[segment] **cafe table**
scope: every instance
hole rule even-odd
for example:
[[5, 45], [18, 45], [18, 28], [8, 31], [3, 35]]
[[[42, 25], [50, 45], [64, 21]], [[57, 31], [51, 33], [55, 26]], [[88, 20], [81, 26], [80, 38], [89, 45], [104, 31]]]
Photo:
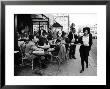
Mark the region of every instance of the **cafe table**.
[[[42, 58], [41, 57], [46, 55], [47, 54], [49, 53], [46, 51], [43, 50], [45, 49], [39, 49], [41, 50], [36, 50], [32, 52], [32, 54], [39, 57], [39, 61], [40, 65], [39, 66], [39, 70], [41, 70], [41, 68]], [[45, 60], [44, 58], [43, 60]]]

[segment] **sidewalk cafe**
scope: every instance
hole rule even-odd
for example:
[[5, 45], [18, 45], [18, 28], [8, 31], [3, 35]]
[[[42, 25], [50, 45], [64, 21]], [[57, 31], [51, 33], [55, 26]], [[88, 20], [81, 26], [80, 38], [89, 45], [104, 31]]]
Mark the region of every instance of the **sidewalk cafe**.
[[[52, 32], [54, 31], [48, 31], [49, 27], [49, 23], [48, 21], [49, 19], [44, 16], [46, 15], [42, 15], [36, 16], [34, 14], [33, 19], [31, 15], [24, 15], [24, 18], [23, 15], [15, 15], [15, 28], [14, 32], [15, 36], [14, 43], [14, 59], [15, 65], [22, 67], [27, 65], [31, 66], [31, 69], [34, 70], [36, 69], [36, 65], [39, 70], [38, 71], [42, 69], [47, 67], [49, 63], [57, 63], [58, 65], [58, 71], [61, 64], [67, 60], [68, 60], [68, 53], [65, 46], [66, 45], [65, 38], [66, 33], [62, 32], [62, 28], [64, 28], [57, 22], [53, 24], [53, 28], [51, 28], [51, 30], [56, 30], [56, 38]], [[58, 31], [55, 29], [60, 29], [60, 31]], [[23, 18], [21, 21], [21, 17]], [[35, 30], [35, 26], [36, 24], [36, 28]], [[20, 17], [20, 21], [19, 19]], [[45, 20], [46, 18], [46, 22]], [[35, 33], [36, 31], [36, 35]]]

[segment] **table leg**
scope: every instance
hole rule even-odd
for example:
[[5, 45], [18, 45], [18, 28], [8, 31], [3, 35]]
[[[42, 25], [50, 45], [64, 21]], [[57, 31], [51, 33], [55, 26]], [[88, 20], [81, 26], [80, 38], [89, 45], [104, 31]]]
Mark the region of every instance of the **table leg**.
[[33, 58], [32, 61], [32, 70], [34, 69], [33, 66], [34, 68], [33, 63]]

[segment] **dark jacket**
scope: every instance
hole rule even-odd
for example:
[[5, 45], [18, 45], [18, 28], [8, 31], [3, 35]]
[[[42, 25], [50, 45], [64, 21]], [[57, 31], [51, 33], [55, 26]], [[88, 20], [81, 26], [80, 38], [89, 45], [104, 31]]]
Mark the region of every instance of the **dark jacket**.
[[60, 50], [60, 46], [58, 45], [56, 45], [54, 49], [56, 50], [52, 51], [52, 53], [54, 56], [58, 56], [59, 50]]
[[39, 39], [38, 45], [43, 46], [45, 42], [47, 45], [48, 43], [48, 42], [46, 38], [40, 36]]
[[[92, 34], [90, 32], [89, 37], [89, 49], [91, 49], [91, 45], [93, 44], [92, 39]], [[78, 43], [81, 43], [82, 44], [80, 48], [84, 45], [83, 44], [82, 37], [84, 36], [82, 36], [78, 39]]]
[[[68, 36], [69, 40], [70, 44], [73, 38], [73, 35], [71, 31]], [[75, 33], [74, 35], [75, 41], [74, 43], [77, 44], [78, 40], [77, 42], [78, 37]]]
[[48, 40], [52, 40], [52, 37], [53, 39], [52, 33], [49, 33], [47, 37]]
[[[42, 35], [44, 34], [41, 34], [41, 31], [40, 29], [38, 32], [40, 37]], [[46, 31], [45, 30], [41, 30], [43, 31], [42, 33], [45, 32], [46, 34]]]

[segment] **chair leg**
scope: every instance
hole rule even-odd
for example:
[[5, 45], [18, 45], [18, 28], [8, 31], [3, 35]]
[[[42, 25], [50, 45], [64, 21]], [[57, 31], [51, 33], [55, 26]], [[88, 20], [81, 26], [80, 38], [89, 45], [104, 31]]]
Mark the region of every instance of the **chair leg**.
[[58, 73], [60, 70], [60, 62], [59, 58], [57, 58], [58, 64]]
[[22, 67], [24, 65], [23, 58], [22, 60]]
[[53, 62], [53, 56], [51, 54], [51, 58], [50, 62]]
[[67, 52], [67, 61], [69, 61], [69, 49]]
[[33, 66], [33, 58], [32, 61], [32, 71], [34, 69]]

